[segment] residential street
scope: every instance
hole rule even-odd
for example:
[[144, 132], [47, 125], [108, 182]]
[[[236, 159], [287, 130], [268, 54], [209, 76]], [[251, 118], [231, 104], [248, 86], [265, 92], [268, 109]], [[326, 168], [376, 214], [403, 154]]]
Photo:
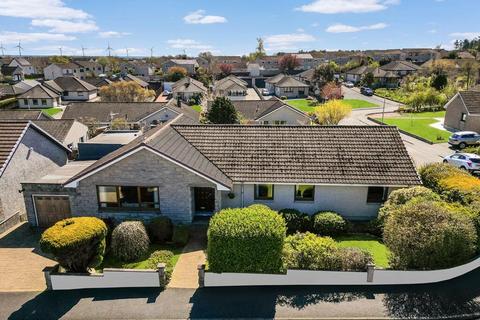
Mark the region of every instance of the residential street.
[[168, 289], [164, 291], [152, 289], [85, 290], [56, 292], [31, 293], [0, 293], [0, 319], [143, 319], [228, 318], [277, 318], [281, 319], [310, 318], [348, 319], [357, 318], [369, 319], [386, 318], [413, 318], [436, 319], [443, 317], [471, 319], [480, 317], [480, 289], [474, 284], [480, 282], [480, 271], [475, 271], [458, 279], [434, 285], [421, 285], [405, 287], [299, 287], [277, 288], [271, 287], [251, 288]]
[[[417, 167], [427, 163], [441, 161], [443, 157], [454, 152], [454, 151], [450, 149], [447, 143], [435, 144], [431, 145], [419, 140], [404, 134], [401, 134], [402, 138], [409, 153]], [[361, 109], [353, 110], [351, 115], [347, 118], [343, 120], [340, 124], [345, 125], [375, 125], [377, 124], [367, 119], [367, 116], [372, 113], [382, 113], [383, 107], [384, 99], [376, 96], [369, 97], [359, 93], [359, 89], [357, 88], [349, 89], [351, 88], [342, 87], [345, 99], [359, 99], [369, 101], [380, 106], [377, 108]], [[393, 112], [402, 104], [389, 100], [385, 99], [385, 112]]]

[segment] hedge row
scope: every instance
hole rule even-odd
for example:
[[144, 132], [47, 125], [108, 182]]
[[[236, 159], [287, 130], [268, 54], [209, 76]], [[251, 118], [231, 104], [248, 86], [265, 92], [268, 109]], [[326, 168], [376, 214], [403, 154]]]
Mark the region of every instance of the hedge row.
[[309, 231], [324, 236], [333, 236], [347, 232], [347, 221], [341, 216], [334, 212], [324, 211], [320, 211], [311, 216], [296, 209], [283, 209], [278, 212], [284, 218], [286, 225], [288, 234], [292, 234], [298, 232], [305, 232]]

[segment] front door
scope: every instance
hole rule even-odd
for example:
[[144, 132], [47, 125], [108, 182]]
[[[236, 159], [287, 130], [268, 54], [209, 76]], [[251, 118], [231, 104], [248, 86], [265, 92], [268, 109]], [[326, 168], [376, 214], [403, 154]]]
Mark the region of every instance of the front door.
[[215, 189], [207, 187], [194, 187], [194, 206], [195, 206], [194, 210], [196, 215], [209, 215], [213, 213], [215, 209]]

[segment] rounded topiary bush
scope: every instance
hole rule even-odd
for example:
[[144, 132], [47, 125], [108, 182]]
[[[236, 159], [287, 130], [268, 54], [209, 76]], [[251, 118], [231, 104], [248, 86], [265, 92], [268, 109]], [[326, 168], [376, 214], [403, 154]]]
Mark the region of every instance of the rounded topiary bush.
[[59, 264], [68, 271], [77, 272], [86, 272], [89, 268], [93, 268], [99, 265], [103, 260], [103, 256], [105, 252], [105, 240], [107, 233], [107, 227], [104, 222], [100, 219], [92, 217], [77, 217], [59, 221], [54, 225], [43, 232], [40, 241], [41, 250], [47, 253], [51, 253]]
[[288, 269], [319, 270], [341, 270], [341, 259], [339, 255], [339, 249], [337, 244], [331, 237], [320, 237], [312, 233], [308, 232], [306, 233], [297, 233], [286, 238], [284, 247], [283, 256], [284, 267]]
[[312, 228], [314, 232], [320, 235], [332, 236], [337, 235], [344, 233], [347, 229], [347, 223], [343, 217], [338, 214], [334, 212], [321, 212], [316, 213], [312, 218]]
[[126, 221], [119, 224], [112, 232], [111, 249], [114, 256], [122, 261], [133, 261], [143, 256], [148, 252], [150, 241], [146, 230], [142, 222], [138, 221]]
[[165, 216], [161, 216], [153, 219], [149, 221], [147, 227], [150, 238], [152, 242], [163, 243], [172, 240], [173, 229], [173, 225], [171, 219]]
[[285, 220], [287, 229], [287, 233], [291, 234], [297, 232], [303, 232], [311, 230], [311, 223], [310, 216], [295, 209], [283, 209], [278, 212]]
[[392, 254], [390, 265], [395, 268], [402, 269], [437, 269], [450, 267], [464, 263], [474, 255], [476, 248], [477, 234], [472, 219], [455, 207], [441, 201], [426, 201], [422, 199], [414, 199], [391, 213], [386, 220], [384, 231], [384, 241]]
[[209, 270], [213, 272], [243, 272], [266, 273], [275, 273], [281, 271], [282, 265], [282, 251], [286, 230], [284, 219], [274, 211], [268, 208], [255, 206], [244, 208], [224, 209], [213, 216], [210, 221], [208, 231], [208, 242], [207, 253]]

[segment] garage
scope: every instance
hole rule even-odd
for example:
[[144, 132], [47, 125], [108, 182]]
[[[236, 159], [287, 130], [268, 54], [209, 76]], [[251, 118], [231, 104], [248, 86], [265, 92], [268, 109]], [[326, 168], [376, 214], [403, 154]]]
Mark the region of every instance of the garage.
[[50, 195], [34, 195], [33, 199], [36, 216], [38, 222], [38, 226], [43, 227], [48, 227], [60, 220], [71, 217], [70, 201], [68, 196]]

